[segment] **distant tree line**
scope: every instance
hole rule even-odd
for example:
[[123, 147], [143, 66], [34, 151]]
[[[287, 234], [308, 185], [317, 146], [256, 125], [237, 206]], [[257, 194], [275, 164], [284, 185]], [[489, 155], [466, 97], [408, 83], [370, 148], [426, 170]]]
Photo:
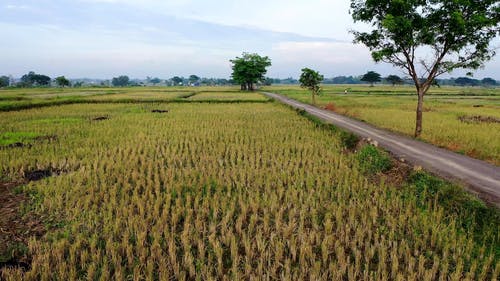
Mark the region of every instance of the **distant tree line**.
[[[193, 74], [187, 77], [179, 76], [163, 79], [156, 77], [148, 77], [145, 79], [131, 79], [126, 75], [122, 75], [115, 77], [110, 80], [96, 79], [69, 79], [64, 76], [60, 76], [53, 79], [46, 75], [36, 73], [32, 71], [17, 79], [7, 75], [0, 76], [0, 88], [11, 87], [84, 87], [131, 87], [154, 86], [218, 86], [241, 85], [240, 82], [233, 79], [215, 78], [206, 78]], [[383, 77], [379, 74], [373, 71], [368, 71], [366, 74], [357, 76], [338, 76], [330, 78], [324, 78], [321, 84], [369, 84], [374, 85], [378, 83], [388, 85], [413, 85], [413, 80], [408, 77], [401, 77], [397, 75], [390, 75]], [[459, 78], [435, 79], [434, 86], [478, 86], [489, 87], [500, 86], [500, 82], [492, 78], [476, 79], [468, 77], [457, 77]], [[261, 77], [255, 80], [254, 85], [296, 85], [301, 84], [299, 80], [292, 77], [284, 78]]]

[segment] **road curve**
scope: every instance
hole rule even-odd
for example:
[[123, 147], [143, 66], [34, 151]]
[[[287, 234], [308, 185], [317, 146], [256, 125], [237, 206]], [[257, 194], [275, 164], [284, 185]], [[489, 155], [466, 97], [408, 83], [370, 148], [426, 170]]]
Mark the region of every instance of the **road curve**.
[[449, 180], [463, 184], [468, 191], [476, 195], [485, 201], [500, 207], [500, 167], [495, 166], [486, 162], [472, 158], [407, 137], [377, 128], [373, 126], [330, 111], [320, 109], [311, 105], [305, 104], [274, 93], [262, 92], [267, 96], [298, 109], [302, 109], [310, 114], [364, 138], [370, 138], [375, 141], [382, 147], [399, 159], [404, 159], [408, 162], [422, 167], [428, 171]]

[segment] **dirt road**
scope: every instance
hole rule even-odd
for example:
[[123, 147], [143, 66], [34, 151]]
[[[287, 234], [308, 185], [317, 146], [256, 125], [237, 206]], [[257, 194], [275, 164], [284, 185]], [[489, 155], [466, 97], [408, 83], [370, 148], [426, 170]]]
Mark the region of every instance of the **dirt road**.
[[298, 109], [302, 109], [311, 114], [323, 120], [353, 133], [364, 138], [370, 138], [378, 143], [378, 145], [390, 152], [399, 159], [404, 159], [408, 162], [422, 167], [426, 170], [430, 172], [452, 181], [462, 183], [467, 190], [477, 195], [484, 200], [494, 204], [500, 208], [500, 168], [486, 162], [471, 158], [466, 156], [397, 134], [393, 133], [359, 121], [325, 110], [293, 100], [277, 94], [264, 92], [264, 94], [274, 99]]

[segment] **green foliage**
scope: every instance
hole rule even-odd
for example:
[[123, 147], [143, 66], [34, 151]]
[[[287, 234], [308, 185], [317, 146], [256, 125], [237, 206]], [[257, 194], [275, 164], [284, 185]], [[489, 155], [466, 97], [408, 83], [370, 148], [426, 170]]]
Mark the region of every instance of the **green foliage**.
[[316, 95], [319, 94], [321, 88], [320, 87], [320, 83], [323, 81], [324, 77], [323, 75], [319, 74], [319, 72], [313, 70], [308, 68], [302, 68], [302, 73], [299, 79], [299, 80], [301, 87], [306, 88], [311, 91], [312, 95], [313, 103], [314, 105], [316, 103], [315, 98]]
[[178, 86], [182, 84], [183, 80], [181, 77], [175, 76], [171, 78], [171, 80], [174, 84], [174, 86]]
[[[354, 20], [372, 24], [376, 28], [370, 32], [354, 32], [355, 40], [365, 44], [371, 49], [373, 57], [376, 61], [387, 61], [411, 71], [410, 65], [421, 60], [411, 60], [417, 48], [427, 46], [436, 51], [436, 60], [429, 64], [429, 71], [435, 74], [452, 71], [457, 68], [468, 68], [477, 69], [493, 56], [494, 52], [489, 49], [489, 42], [499, 33], [500, 10], [497, 0], [466, 1], [416, 0], [395, 0], [373, 1], [351, 0], [351, 11]], [[429, 78], [433, 78], [433, 74]]]
[[361, 81], [369, 82], [373, 87], [373, 85], [374, 83], [382, 81], [381, 80], [381, 75], [378, 73], [374, 71], [368, 71], [366, 74], [365, 73], [361, 79]]
[[60, 76], [56, 78], [55, 79], [56, 84], [60, 87], [70, 86], [71, 84], [69, 80], [64, 76]]
[[116, 87], [124, 87], [129, 85], [130, 80], [128, 76], [124, 75], [121, 76], [112, 78], [112, 85]]
[[394, 86], [397, 84], [400, 85], [398, 84], [403, 84], [404, 82], [402, 78], [396, 75], [390, 75], [384, 79], [386, 80], [386, 81], [390, 83]]
[[[500, 32], [499, 24], [500, 20], [500, 6], [498, 0], [455, 0], [451, 1], [433, 0], [351, 0], [351, 13], [354, 21], [367, 23], [374, 27], [370, 32], [354, 32], [356, 43], [363, 43], [371, 50], [373, 59], [377, 62], [387, 62], [403, 69], [414, 81], [418, 97], [415, 137], [421, 136], [422, 128], [423, 98], [435, 80], [436, 76], [458, 69], [478, 69], [495, 55], [495, 51], [490, 48], [490, 43]], [[433, 54], [429, 57], [428, 50], [432, 50]], [[425, 56], [418, 55], [425, 52]]]
[[237, 57], [229, 61], [232, 63], [232, 78], [234, 81], [242, 86], [242, 90], [254, 90], [254, 84], [265, 80], [265, 75], [267, 72], [267, 67], [271, 66], [271, 60], [266, 56], [263, 57], [255, 53], [243, 53], [241, 57]]
[[388, 154], [384, 152], [372, 145], [365, 145], [357, 152], [356, 157], [360, 166], [361, 170], [368, 175], [386, 171], [390, 169], [392, 165], [391, 160]]
[[0, 76], [0, 88], [6, 87], [10, 85], [10, 78], [6, 76]]
[[195, 83], [199, 81], [200, 79], [200, 77], [196, 75], [190, 75], [189, 78], [189, 82], [191, 83]]
[[21, 83], [20, 83], [22, 87], [43, 86], [45, 86], [50, 85], [51, 79], [49, 76], [44, 75], [40, 74], [36, 74], [35, 72], [31, 71], [29, 73], [22, 76], [21, 79]]

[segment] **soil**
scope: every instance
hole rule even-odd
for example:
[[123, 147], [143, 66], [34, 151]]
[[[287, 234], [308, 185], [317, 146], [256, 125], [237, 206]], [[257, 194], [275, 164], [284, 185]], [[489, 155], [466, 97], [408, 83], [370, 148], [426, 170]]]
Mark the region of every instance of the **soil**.
[[49, 177], [53, 175], [53, 171], [49, 169], [45, 169], [47, 170], [37, 170], [25, 172], [24, 176], [26, 180], [31, 181], [38, 181], [45, 178]]
[[[20, 148], [27, 147], [29, 148], [33, 146], [35, 144], [29, 143], [16, 142], [11, 144], [3, 146], [0, 146], [0, 149], [7, 148]], [[59, 138], [55, 135], [49, 135], [45, 136], [39, 136], [35, 138], [34, 137], [34, 141], [55, 141]]]
[[13, 143], [5, 146], [3, 147], [10, 148], [19, 148], [24, 147], [29, 145], [27, 144], [26, 144], [19, 142], [15, 142], [17, 143]]
[[15, 188], [25, 182], [0, 182], [0, 269], [7, 267], [19, 267], [25, 270], [29, 270], [31, 262], [29, 255], [21, 249], [25, 248], [30, 237], [41, 237], [46, 231], [44, 226], [40, 219], [29, 213], [21, 216], [20, 207], [22, 203], [28, 200], [26, 194], [13, 192]]
[[15, 188], [31, 181], [38, 181], [48, 177], [60, 174], [65, 171], [50, 169], [39, 169], [25, 172], [23, 180], [10, 182], [0, 182], [0, 271], [6, 267], [19, 267], [24, 270], [30, 270], [31, 259], [26, 250], [27, 241], [32, 237], [40, 237], [44, 235], [46, 231], [45, 226], [40, 218], [29, 212], [23, 215], [20, 208], [24, 202], [30, 201], [28, 197], [25, 193], [19, 192], [15, 192]]
[[[397, 187], [402, 187], [406, 182], [413, 169], [404, 159], [398, 159], [390, 154], [391, 160], [391, 168], [387, 171], [382, 172], [372, 175], [368, 177], [369, 181], [377, 185], [383, 182], [387, 185], [391, 185]], [[354, 153], [360, 150], [363, 146], [367, 145], [371, 145], [378, 146], [378, 144], [372, 140], [363, 138], [364, 139], [360, 139], [354, 149], [350, 150], [345, 150], [345, 153]]]
[[374, 176], [373, 181], [377, 184], [383, 182], [387, 185], [398, 187], [402, 187], [406, 183], [409, 176], [413, 169], [406, 163], [399, 161], [395, 159], [392, 159], [392, 168], [387, 171], [378, 174]]
[[91, 120], [93, 121], [102, 121], [107, 120], [110, 118], [107, 116], [98, 116], [100, 117], [96, 117]]
[[167, 113], [170, 111], [166, 110], [163, 110], [155, 109], [150, 112], [155, 113]]
[[500, 118], [499, 118], [488, 116], [474, 115], [476, 116], [461, 116], [457, 118], [462, 122], [467, 123], [500, 123]]

